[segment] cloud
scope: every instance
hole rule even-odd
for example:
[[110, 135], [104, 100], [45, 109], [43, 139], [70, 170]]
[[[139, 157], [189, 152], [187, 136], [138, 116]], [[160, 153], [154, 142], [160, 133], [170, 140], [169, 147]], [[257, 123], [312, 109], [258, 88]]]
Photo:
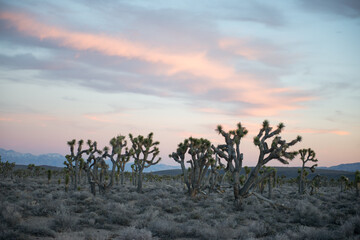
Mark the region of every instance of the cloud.
[[360, 1], [356, 0], [340, 0], [342, 1], [334, 0], [329, 0], [325, 1], [321, 0], [300, 0], [300, 5], [305, 9], [308, 11], [319, 13], [331, 14], [345, 17], [350, 18], [359, 18], [360, 16]]
[[132, 42], [120, 37], [113, 37], [105, 35], [85, 33], [62, 29], [57, 27], [50, 26], [39, 22], [23, 14], [11, 12], [0, 12], [0, 19], [6, 20], [19, 31], [23, 33], [37, 38], [42, 41], [47, 40], [54, 41], [61, 46], [83, 51], [89, 50], [98, 52], [110, 56], [117, 56], [124, 57], [129, 59], [136, 58], [149, 62], [155, 63], [159, 62], [169, 66], [162, 74], [171, 76], [181, 72], [190, 73], [196, 76], [220, 79], [231, 77], [234, 73], [232, 69], [226, 66], [220, 64], [215, 61], [209, 60], [206, 56], [206, 52], [198, 52], [179, 54], [168, 53], [160, 48], [156, 49], [147, 47], [140, 43]]
[[[10, 59], [8, 65], [26, 66], [41, 69], [37, 76], [46, 79], [54, 79], [70, 82], [75, 81], [79, 84], [99, 91], [112, 92], [132, 92], [162, 96], [194, 96], [199, 99], [230, 104], [231, 108], [237, 108], [236, 113], [258, 116], [274, 115], [282, 111], [298, 109], [301, 103], [312, 98], [295, 89], [281, 87], [276, 79], [260, 78], [255, 74], [240, 71], [234, 66], [223, 61], [221, 55], [216, 59], [209, 57], [207, 52], [214, 50], [205, 48], [180, 52], [175, 51], [165, 46], [150, 46], [143, 42], [133, 41], [123, 37], [100, 33], [80, 32], [51, 25], [40, 22], [29, 15], [17, 12], [3, 11], [0, 14], [0, 20], [5, 21], [7, 28], [13, 28], [26, 36], [30, 36], [48, 44], [68, 50], [72, 50], [72, 55], [70, 59], [71, 52], [59, 56], [56, 61], [45, 58], [40, 60], [31, 55], [25, 54], [4, 58], [3, 62]], [[241, 42], [226, 42], [220, 42], [220, 51], [239, 47], [245, 57], [258, 61], [269, 62], [266, 58], [272, 58], [277, 50], [270, 50], [273, 46], [264, 47], [271, 53], [262, 54], [247, 41], [242, 46]], [[239, 109], [239, 105], [245, 108]], [[215, 45], [215, 49], [219, 46]], [[234, 111], [230, 111], [232, 115]]]
[[320, 134], [333, 134], [342, 136], [346, 135], [350, 135], [350, 133], [346, 131], [341, 130], [325, 129], [297, 129], [293, 131], [301, 134], [302, 133]]
[[281, 67], [288, 66], [296, 62], [299, 57], [289, 51], [289, 48], [285, 48], [272, 43], [268, 40], [262, 39], [248, 39], [244, 38], [240, 39], [232, 38], [224, 38], [220, 39], [218, 43], [220, 48], [232, 54], [240, 56], [247, 59], [247, 60], [260, 62], [268, 66], [275, 67]]

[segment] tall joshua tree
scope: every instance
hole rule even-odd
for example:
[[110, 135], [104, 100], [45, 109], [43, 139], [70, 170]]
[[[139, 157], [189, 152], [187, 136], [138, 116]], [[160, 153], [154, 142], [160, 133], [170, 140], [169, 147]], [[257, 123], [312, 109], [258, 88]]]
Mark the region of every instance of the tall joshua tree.
[[117, 166], [120, 176], [121, 185], [125, 184], [124, 183], [124, 179], [125, 165], [129, 162], [130, 158], [133, 153], [126, 148], [125, 153], [126, 154], [122, 155], [121, 154], [117, 156]]
[[137, 186], [137, 190], [138, 192], [142, 192], [142, 173], [144, 169], [156, 164], [160, 162], [161, 158], [157, 158], [160, 152], [159, 153], [159, 148], [157, 147], [160, 143], [157, 141], [153, 141], [153, 133], [151, 133], [146, 137], [140, 135], [137, 137], [133, 137], [132, 134], [129, 134], [130, 139], [132, 143], [132, 150], [130, 150], [133, 154], [134, 160], [134, 164], [138, 171], [137, 178], [138, 176]]
[[312, 173], [313, 172], [314, 172], [317, 165], [317, 164], [312, 165], [311, 167], [305, 166], [307, 162], [315, 162], [319, 161], [315, 158], [315, 152], [310, 148], [307, 149], [303, 149], [299, 150], [300, 156], [300, 158], [302, 162], [302, 166], [300, 174], [299, 183], [299, 194], [304, 194], [305, 190], [305, 184], [304, 186], [305, 178], [305, 173], [306, 169], [310, 169]]
[[80, 173], [80, 158], [81, 160], [83, 154], [87, 153], [89, 149], [83, 149], [83, 145], [84, 141], [79, 139], [78, 144], [77, 151], [75, 154], [75, 149], [76, 141], [74, 138], [72, 141], [68, 141], [67, 144], [69, 145], [70, 149], [70, 155], [65, 155], [67, 162], [65, 161], [64, 163], [67, 167], [68, 168], [72, 184], [73, 184], [73, 189], [76, 190], [78, 186], [78, 184], [80, 180], [79, 175], [80, 177], [79, 171]]
[[[260, 170], [264, 165], [273, 160], [277, 160], [284, 164], [288, 164], [288, 161], [293, 159], [296, 156], [297, 152], [290, 152], [287, 150], [301, 140], [300, 136], [289, 142], [282, 139], [279, 135], [284, 128], [284, 124], [280, 123], [275, 130], [271, 127], [266, 119], [262, 125], [262, 127], [254, 138], [254, 144], [259, 148], [259, 153], [257, 165], [252, 169], [250, 174], [241, 188], [240, 189], [239, 178], [243, 162], [243, 155], [240, 150], [240, 145], [241, 139], [249, 132], [239, 122], [237, 125], [237, 129], [226, 132], [223, 129], [220, 125], [215, 130], [225, 138], [225, 145], [211, 146], [217, 154], [227, 162], [227, 169], [233, 174], [233, 186], [235, 201], [236, 205], [241, 205], [241, 199], [248, 196], [251, 189], [269, 175], [265, 174], [259, 179], [258, 175]], [[270, 146], [269, 146], [268, 142], [272, 139]]]
[[216, 162], [212, 157], [213, 152], [211, 148], [211, 142], [206, 139], [201, 138], [199, 139], [190, 137], [189, 140], [189, 149], [188, 153], [190, 154], [191, 158], [188, 162], [190, 163], [190, 191], [191, 196], [195, 196], [201, 190], [204, 178], [207, 173], [209, 167]]
[[118, 136], [113, 138], [110, 140], [111, 150], [111, 152], [109, 148], [105, 147], [103, 151], [102, 158], [100, 162], [102, 163], [101, 166], [105, 166], [104, 163], [105, 158], [109, 158], [112, 162], [112, 166], [110, 174], [110, 179], [108, 183], [104, 183], [103, 179], [99, 179], [95, 178], [95, 183], [96, 181], [99, 186], [100, 192], [104, 193], [110, 189], [114, 184], [116, 167], [119, 165], [121, 160], [129, 156], [127, 151], [124, 152], [127, 141], [125, 140], [125, 136], [119, 135]]
[[[184, 181], [186, 185], [188, 190], [188, 194], [193, 197], [197, 195], [200, 191], [203, 186], [206, 175], [210, 166], [213, 165], [215, 166], [215, 161], [212, 157], [213, 152], [211, 148], [211, 143], [206, 139], [201, 138], [199, 139], [190, 137], [189, 139], [185, 139], [184, 142], [179, 144], [177, 151], [169, 155], [172, 158], [181, 165], [182, 170], [184, 178]], [[187, 161], [190, 165], [189, 171], [185, 168], [185, 156], [187, 152], [190, 156], [190, 160]]]
[[237, 129], [226, 132], [224, 131], [222, 126], [218, 124], [216, 131], [223, 136], [225, 140], [225, 144], [216, 146], [212, 145], [211, 148], [217, 153], [220, 158], [224, 159], [227, 163], [226, 170], [232, 174], [233, 184], [233, 189], [235, 200], [239, 199], [240, 179], [240, 172], [242, 168], [243, 160], [243, 155], [240, 150], [241, 139], [249, 132], [245, 127], [242, 127], [241, 123], [237, 123]]
[[181, 165], [182, 172], [183, 174], [184, 182], [188, 190], [189, 195], [190, 193], [190, 184], [188, 175], [188, 171], [186, 167], [185, 166], [185, 156], [189, 148], [189, 140], [185, 138], [184, 142], [179, 144], [177, 150], [168, 156], [171, 158], [175, 161]]

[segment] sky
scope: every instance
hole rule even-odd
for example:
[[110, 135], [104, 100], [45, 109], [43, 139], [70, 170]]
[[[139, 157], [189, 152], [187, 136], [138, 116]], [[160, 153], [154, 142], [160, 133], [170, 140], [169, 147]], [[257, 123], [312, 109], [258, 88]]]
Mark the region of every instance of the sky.
[[[290, 141], [300, 134], [304, 140], [291, 149], [311, 148], [316, 152], [320, 167], [360, 161], [360, 1], [354, 0], [231, 1], [189, 1], [185, 0], [143, 1], [36, 1], [30, 0], [8, 1], [0, 0], [0, 147], [26, 153], [38, 154], [53, 153], [68, 154], [67, 140], [76, 139], [95, 139], [101, 147], [108, 145], [111, 138], [120, 134], [146, 135], [153, 131], [155, 140], [160, 142], [160, 153], [163, 164], [178, 165], [167, 156], [176, 150], [178, 143], [189, 137], [206, 138], [216, 145], [225, 141], [214, 130], [219, 123], [227, 130], [235, 129], [238, 121], [250, 131], [242, 141], [241, 148], [244, 155], [244, 165], [255, 166], [259, 152], [253, 143], [253, 137], [257, 135], [263, 120], [268, 119], [273, 127], [282, 121], [286, 127], [280, 136]], [[289, 166], [299, 166], [301, 161], [297, 156]], [[280, 166], [274, 159], [269, 165]]]

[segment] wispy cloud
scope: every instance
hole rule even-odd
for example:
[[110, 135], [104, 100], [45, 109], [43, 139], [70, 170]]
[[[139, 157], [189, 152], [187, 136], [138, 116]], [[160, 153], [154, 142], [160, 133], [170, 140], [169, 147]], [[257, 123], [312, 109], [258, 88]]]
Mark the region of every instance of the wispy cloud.
[[341, 130], [331, 129], [295, 129], [297, 130], [293, 130], [293, 131], [301, 134], [302, 133], [320, 134], [333, 134], [342, 136], [346, 135], [350, 135], [350, 132]]
[[[282, 111], [294, 110], [300, 108], [299, 104], [312, 98], [295, 89], [281, 87], [275, 79], [261, 79], [254, 74], [238, 71], [235, 65], [223, 61], [221, 56], [217, 59], [209, 57], [207, 48], [187, 51], [181, 53], [173, 51], [165, 46], [148, 46], [145, 42], [132, 41], [124, 37], [114, 36], [98, 33], [80, 32], [43, 23], [29, 15], [17, 12], [7, 11], [1, 11], [0, 19], [6, 22], [7, 27], [14, 28], [22, 34], [36, 38], [40, 41], [49, 43], [59, 47], [76, 51], [73, 61], [77, 68], [71, 71], [71, 64], [62, 65], [69, 71], [53, 71], [48, 65], [41, 66], [41, 60], [37, 64], [45, 70], [42, 74], [54, 75], [60, 79], [79, 79], [81, 85], [91, 87], [97, 90], [115, 91], [131, 91], [164, 96], [171, 94], [194, 94], [206, 100], [229, 103], [244, 102], [249, 107], [235, 111], [242, 114], [261, 116], [267, 116], [276, 114]], [[142, 75], [140, 76], [125, 74], [114, 70], [108, 71], [99, 71], [91, 69], [91, 76], [83, 66], [76, 62], [82, 55], [78, 53], [95, 53], [110, 57], [116, 57], [130, 61], [139, 61], [150, 65], [148, 72], [139, 72], [141, 68], [131, 71]], [[270, 45], [266, 47], [267, 52], [263, 53], [247, 42], [240, 43], [227, 40], [221, 40], [219, 46], [214, 46], [219, 51], [228, 51], [238, 47], [239, 54], [249, 59], [271, 64], [269, 59], [276, 55], [277, 49]], [[33, 57], [27, 54], [23, 64], [33, 66], [38, 61], [30, 61]], [[223, 109], [213, 110], [213, 112], [222, 112]]]

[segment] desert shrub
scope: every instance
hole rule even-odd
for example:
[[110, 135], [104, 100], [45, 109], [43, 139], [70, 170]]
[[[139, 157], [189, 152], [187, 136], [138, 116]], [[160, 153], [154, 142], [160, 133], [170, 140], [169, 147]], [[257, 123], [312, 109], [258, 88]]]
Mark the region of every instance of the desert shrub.
[[7, 240], [11, 239], [22, 240], [26, 240], [29, 238], [23, 233], [21, 233], [12, 229], [0, 229], [0, 240]]
[[336, 209], [332, 208], [328, 211], [329, 219], [329, 223], [339, 225], [343, 224], [344, 220], [345, 222], [346, 216], [343, 212], [342, 212]]
[[136, 220], [134, 220], [133, 225], [138, 228], [144, 228], [148, 227], [149, 223], [158, 216], [160, 215], [160, 214], [159, 210], [152, 206], [148, 207], [145, 212], [136, 216]]
[[75, 227], [77, 223], [77, 221], [69, 212], [64, 209], [64, 207], [60, 207], [60, 208], [55, 215], [52, 223], [51, 228], [52, 229], [58, 232], [66, 231], [70, 230], [74, 230]]
[[33, 225], [25, 224], [27, 225], [23, 225], [19, 226], [19, 230], [23, 233], [24, 233], [39, 237], [55, 237], [55, 232], [45, 226], [39, 225]]
[[168, 219], [158, 218], [152, 220], [147, 228], [155, 235], [163, 239], [173, 239], [182, 235], [182, 230], [179, 228], [178, 223]]
[[341, 238], [347, 238], [355, 236], [358, 236], [360, 239], [360, 216], [355, 216], [350, 218], [340, 227], [339, 231], [339, 235], [341, 235]]
[[314, 206], [310, 203], [305, 200], [298, 200], [296, 204], [294, 214], [294, 222], [296, 222], [306, 226], [313, 226], [320, 227], [324, 223], [323, 218], [324, 218], [324, 214], [318, 208]]
[[316, 228], [312, 227], [302, 226], [299, 230], [298, 234], [294, 236], [291, 237], [291, 239], [298, 239], [321, 240], [329, 240], [342, 239], [337, 235], [333, 232], [333, 231], [326, 228]]
[[275, 234], [274, 233], [274, 232], [268, 224], [262, 221], [252, 221], [248, 227], [249, 227], [249, 231], [254, 234], [256, 238], [263, 237], [271, 235]]
[[129, 211], [124, 204], [117, 203], [113, 202], [112, 202], [110, 203], [109, 203], [104, 206], [104, 210], [106, 211], [104, 215], [105, 215], [107, 223], [114, 224], [116, 224], [124, 226], [129, 226], [131, 222], [132, 216], [132, 212]]
[[8, 226], [9, 227], [13, 227], [17, 226], [20, 222], [22, 218], [22, 216], [18, 210], [17, 211], [17, 206], [12, 204], [4, 203], [5, 204], [1, 204], [1, 217], [0, 219], [5, 222]]
[[130, 227], [123, 229], [120, 233], [118, 237], [114, 238], [120, 240], [149, 240], [154, 238], [152, 238], [152, 234], [149, 230], [145, 229], [137, 229], [134, 227]]
[[57, 207], [60, 203], [60, 201], [56, 200], [58, 201], [42, 201], [42, 202], [27, 206], [30, 211], [31, 215], [36, 216], [50, 216], [55, 214], [58, 209], [58, 207]]

